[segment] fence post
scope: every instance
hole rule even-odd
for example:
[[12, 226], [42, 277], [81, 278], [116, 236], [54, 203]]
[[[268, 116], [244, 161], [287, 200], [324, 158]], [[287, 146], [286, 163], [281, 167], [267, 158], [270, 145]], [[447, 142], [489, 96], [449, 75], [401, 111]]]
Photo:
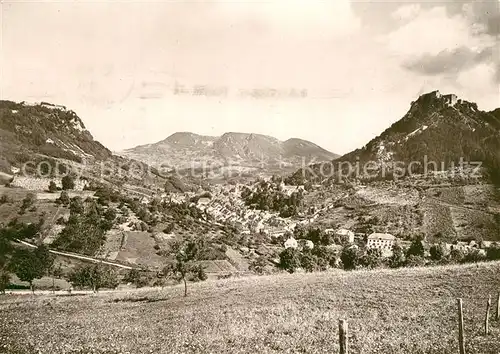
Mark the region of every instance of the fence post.
[[497, 300], [496, 317], [496, 321], [499, 321], [500, 319], [500, 291], [497, 296]]
[[487, 303], [487, 306], [486, 310], [484, 327], [485, 335], [488, 335], [489, 333], [489, 322], [491, 303], [491, 295], [489, 295]]
[[348, 324], [347, 320], [345, 320], [341, 319], [340, 321], [339, 319], [339, 336], [340, 354], [348, 354]]
[[459, 327], [458, 325], [459, 332], [458, 330], [459, 336], [458, 334], [459, 346], [459, 350], [460, 354], [465, 354], [464, 336], [463, 329], [464, 331], [463, 318], [463, 308], [462, 299], [458, 297], [457, 301], [458, 313]]

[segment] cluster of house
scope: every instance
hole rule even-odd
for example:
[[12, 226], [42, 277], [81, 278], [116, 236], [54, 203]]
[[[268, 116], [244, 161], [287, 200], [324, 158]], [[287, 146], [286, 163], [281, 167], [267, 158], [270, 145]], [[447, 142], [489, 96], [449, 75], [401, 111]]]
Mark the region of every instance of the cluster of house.
[[[343, 228], [335, 230], [333, 229], [326, 229], [324, 232], [327, 234], [336, 236], [343, 244], [348, 243], [353, 244], [355, 240], [355, 234], [351, 231]], [[284, 246], [286, 248], [299, 248], [300, 244], [292, 235], [285, 241]], [[313, 249], [314, 245], [313, 242], [307, 239], [307, 244], [305, 247]]]
[[[208, 213], [214, 218], [216, 222], [230, 222], [237, 226], [242, 230], [242, 234], [261, 233], [267, 234], [273, 237], [282, 236], [288, 231], [292, 231], [297, 223], [287, 219], [281, 218], [275, 213], [267, 211], [257, 210], [247, 208], [241, 197], [243, 185], [214, 185], [210, 191], [212, 198], [204, 197], [197, 200], [196, 207]], [[185, 195], [175, 195], [173, 194], [169, 196], [171, 202], [180, 201], [186, 201]]]
[[[404, 248], [408, 248], [412, 242], [408, 241], [403, 241], [392, 235], [387, 233], [372, 233], [367, 237], [366, 246], [367, 249], [379, 249], [381, 252], [383, 257], [391, 257], [393, 248], [396, 243], [400, 245]], [[459, 241], [452, 244], [448, 243], [444, 243], [443, 246], [448, 253], [454, 250], [460, 250], [466, 253], [476, 249], [481, 254], [486, 255], [486, 250], [495, 243], [491, 241], [483, 241], [479, 242], [473, 241], [467, 242]], [[353, 248], [358, 246], [354, 244], [355, 239], [355, 235], [352, 231], [345, 229], [340, 229], [336, 230], [332, 229], [326, 229], [325, 232], [337, 236], [343, 244], [347, 243], [352, 244]], [[285, 241], [284, 248], [300, 248], [300, 244], [292, 237], [291, 237]], [[433, 245], [424, 242], [424, 247], [428, 254], [428, 249]], [[337, 250], [339, 250], [343, 247], [339, 245], [333, 245], [331, 246]], [[310, 240], [309, 248], [313, 248], [314, 246]]]

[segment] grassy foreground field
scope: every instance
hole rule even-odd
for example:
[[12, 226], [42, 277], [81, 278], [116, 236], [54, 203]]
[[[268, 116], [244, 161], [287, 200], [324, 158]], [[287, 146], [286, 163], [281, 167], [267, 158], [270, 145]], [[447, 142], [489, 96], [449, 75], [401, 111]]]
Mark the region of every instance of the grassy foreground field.
[[491, 354], [500, 352], [500, 323], [494, 321], [492, 310], [491, 335], [483, 336], [483, 322], [488, 294], [495, 296], [500, 289], [500, 263], [485, 264], [431, 268], [285, 275], [234, 279], [201, 283], [191, 285], [189, 298], [182, 298], [182, 287], [140, 290], [126, 293], [110, 293], [93, 296], [56, 297], [52, 296], [5, 296], [0, 298], [0, 352], [15, 353], [244, 353], [338, 353], [338, 318], [349, 318], [350, 353], [433, 353], [437, 354], [458, 353], [456, 297], [463, 297], [464, 303], [466, 353]]

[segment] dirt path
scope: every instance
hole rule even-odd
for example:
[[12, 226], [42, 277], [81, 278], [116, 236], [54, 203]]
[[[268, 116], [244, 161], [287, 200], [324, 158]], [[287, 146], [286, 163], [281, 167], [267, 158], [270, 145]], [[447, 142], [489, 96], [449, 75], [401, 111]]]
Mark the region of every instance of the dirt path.
[[[67, 257], [77, 259], [88, 261], [95, 263], [99, 263], [108, 265], [124, 269], [129, 269], [127, 270], [136, 269], [133, 267], [129, 266], [104, 260], [91, 257], [78, 254], [63, 252], [53, 250], [49, 250], [49, 252], [53, 254]], [[21, 240], [17, 240], [15, 241], [31, 248], [36, 248], [37, 246], [27, 242]]]

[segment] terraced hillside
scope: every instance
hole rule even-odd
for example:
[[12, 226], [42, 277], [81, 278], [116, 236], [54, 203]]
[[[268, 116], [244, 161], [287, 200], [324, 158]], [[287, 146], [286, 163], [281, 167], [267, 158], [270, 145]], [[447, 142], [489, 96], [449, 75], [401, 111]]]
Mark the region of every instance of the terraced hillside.
[[359, 233], [383, 232], [392, 234], [402, 239], [411, 239], [421, 234], [430, 242], [478, 241], [500, 241], [500, 188], [490, 184], [478, 184], [470, 185], [443, 183], [444, 184], [374, 182], [364, 185], [336, 185], [320, 188], [306, 195], [306, 207], [324, 205], [332, 207], [320, 212], [313, 225], [328, 227], [334, 226], [351, 229]]

